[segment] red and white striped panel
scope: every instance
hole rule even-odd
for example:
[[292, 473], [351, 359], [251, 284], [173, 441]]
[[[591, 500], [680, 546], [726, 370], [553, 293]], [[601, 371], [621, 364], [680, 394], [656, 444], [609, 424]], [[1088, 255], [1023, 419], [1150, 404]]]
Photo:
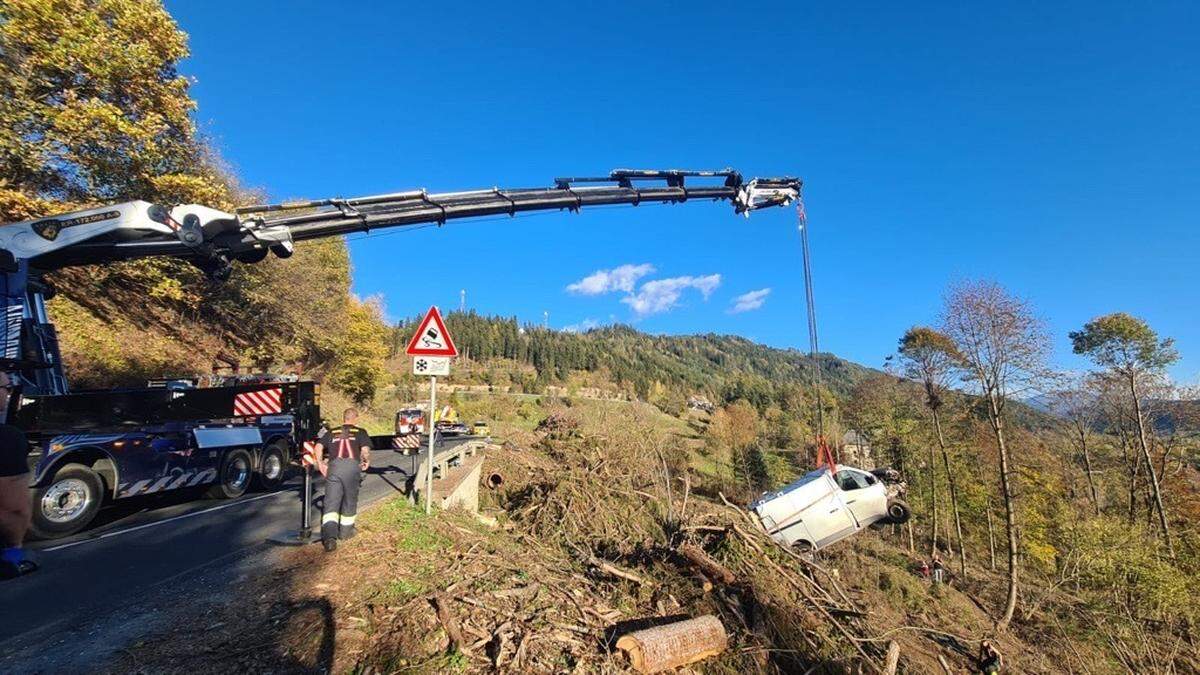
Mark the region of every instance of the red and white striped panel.
[[309, 466], [317, 466], [320, 453], [320, 448], [318, 443], [314, 441], [307, 441], [303, 443], [303, 453], [301, 458], [302, 464]]
[[266, 415], [280, 413], [282, 409], [282, 388], [273, 388], [264, 390], [244, 392], [237, 394], [234, 401], [234, 415], [239, 416]]
[[406, 436], [397, 436], [393, 437], [392, 445], [394, 449], [412, 449], [420, 447], [420, 437], [416, 435], [408, 435]]

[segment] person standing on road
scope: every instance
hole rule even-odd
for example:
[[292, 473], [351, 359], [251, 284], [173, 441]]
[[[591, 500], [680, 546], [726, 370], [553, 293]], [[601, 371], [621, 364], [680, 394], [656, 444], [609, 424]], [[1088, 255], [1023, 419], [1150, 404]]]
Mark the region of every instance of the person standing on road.
[[22, 546], [31, 521], [32, 511], [28, 457], [30, 448], [25, 434], [17, 427], [7, 423], [8, 410], [14, 388], [14, 380], [9, 373], [0, 371], [0, 579], [10, 579], [35, 571], [37, 566]]
[[318, 468], [325, 477], [326, 485], [321, 530], [322, 542], [326, 551], [330, 552], [336, 549], [338, 539], [348, 539], [353, 537], [359, 489], [363, 473], [368, 468], [371, 444], [370, 438], [366, 431], [356, 426], [358, 411], [352, 407], [344, 410], [342, 426], [323, 434], [318, 441], [324, 453]]

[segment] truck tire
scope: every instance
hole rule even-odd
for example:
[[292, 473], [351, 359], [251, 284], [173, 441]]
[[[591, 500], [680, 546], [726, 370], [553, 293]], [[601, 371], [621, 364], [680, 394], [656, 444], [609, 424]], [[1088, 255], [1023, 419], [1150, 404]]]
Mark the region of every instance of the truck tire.
[[288, 447], [285, 442], [277, 440], [263, 448], [259, 462], [259, 466], [255, 474], [255, 482], [261, 488], [267, 490], [276, 488], [283, 482], [288, 465], [287, 461]]
[[898, 499], [893, 499], [888, 501], [887, 508], [887, 522], [894, 524], [902, 524], [908, 521], [911, 516], [911, 510], [908, 504], [902, 500]]
[[104, 498], [104, 482], [97, 473], [85, 465], [72, 463], [61, 467], [49, 482], [33, 491], [32, 518], [30, 530], [34, 537], [41, 539], [51, 539], [71, 535], [85, 528], [96, 517]]
[[228, 450], [222, 459], [216, 481], [208, 490], [208, 497], [222, 499], [232, 499], [242, 496], [249, 487], [253, 474], [253, 464], [251, 455], [247, 450], [240, 448]]

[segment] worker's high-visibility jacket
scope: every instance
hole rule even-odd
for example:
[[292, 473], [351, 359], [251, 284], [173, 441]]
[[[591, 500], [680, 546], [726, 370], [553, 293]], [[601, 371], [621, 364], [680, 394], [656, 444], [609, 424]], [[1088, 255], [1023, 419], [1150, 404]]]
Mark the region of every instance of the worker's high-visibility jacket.
[[324, 452], [324, 458], [330, 461], [341, 458], [361, 459], [363, 449], [370, 449], [371, 445], [370, 437], [365, 430], [353, 425], [343, 425], [325, 433], [318, 440]]
[[361, 474], [360, 464], [364, 449], [370, 449], [370, 437], [363, 429], [349, 425], [344, 425], [323, 435], [319, 440], [325, 457], [329, 463], [326, 475], [326, 487], [321, 530], [323, 539], [344, 538], [353, 535]]

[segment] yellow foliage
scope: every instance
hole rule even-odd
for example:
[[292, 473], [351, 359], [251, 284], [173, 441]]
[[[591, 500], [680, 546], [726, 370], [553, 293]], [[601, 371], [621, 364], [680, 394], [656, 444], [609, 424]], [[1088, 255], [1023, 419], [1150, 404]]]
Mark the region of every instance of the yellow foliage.
[[347, 326], [338, 353], [337, 363], [330, 377], [330, 384], [346, 392], [359, 404], [368, 403], [373, 399], [378, 387], [384, 383], [386, 374], [385, 365], [389, 350], [388, 341], [389, 329], [382, 317], [382, 309], [377, 301], [372, 300], [364, 301], [350, 297], [347, 310]]

